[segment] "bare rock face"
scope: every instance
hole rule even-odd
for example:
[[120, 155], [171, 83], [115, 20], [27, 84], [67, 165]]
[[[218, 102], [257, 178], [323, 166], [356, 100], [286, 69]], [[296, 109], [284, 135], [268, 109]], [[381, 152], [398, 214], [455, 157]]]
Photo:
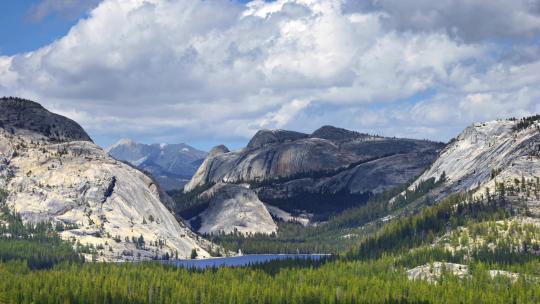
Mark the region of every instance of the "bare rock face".
[[426, 264], [407, 270], [407, 276], [409, 280], [424, 280], [430, 283], [436, 283], [439, 278], [445, 273], [451, 274], [461, 279], [463, 279], [470, 276], [469, 271], [468, 265], [452, 263], [440, 262], [434, 262], [431, 264]]
[[4, 97], [0, 99], [0, 127], [6, 131], [13, 134], [31, 135], [35, 137], [39, 137], [53, 141], [71, 141], [75, 140], [84, 141], [92, 141], [80, 125], [73, 121], [67, 118], [50, 112], [45, 109], [39, 104], [25, 99], [9, 97]]
[[215, 147], [209, 152], [209, 153], [207, 157], [214, 157], [221, 154], [228, 153], [231, 151], [224, 145], [219, 145]]
[[227, 233], [238, 232], [244, 234], [260, 233], [269, 234], [277, 232], [277, 226], [274, 222], [270, 213], [262, 202], [258, 198], [256, 194], [245, 185], [227, 184], [220, 183], [215, 185], [201, 196], [209, 196], [209, 206], [205, 211], [200, 214], [196, 220], [200, 222], [199, 232], [206, 234]]
[[[407, 276], [409, 280], [424, 280], [432, 284], [436, 284], [443, 274], [450, 274], [460, 279], [465, 279], [470, 277], [469, 265], [443, 262], [433, 262], [433, 263], [421, 265], [411, 269], [407, 270]], [[508, 278], [513, 283], [517, 282], [517, 281], [521, 275], [518, 273], [501, 270], [488, 270], [487, 273], [491, 278], [500, 277]]]
[[287, 141], [292, 141], [303, 138], [308, 138], [307, 134], [302, 133], [298, 132], [283, 130], [259, 130], [256, 134], [247, 145], [248, 148], [259, 148], [268, 145], [286, 142]]
[[[252, 191], [257, 194], [259, 200], [271, 207], [278, 207], [284, 211], [297, 215], [303, 213], [328, 215], [365, 202], [370, 195], [405, 183], [421, 174], [436, 157], [443, 145], [429, 141], [389, 138], [369, 135], [329, 126], [324, 126], [310, 135], [291, 131], [279, 130], [264, 130], [257, 132], [246, 148], [231, 152], [221, 146], [213, 149], [183, 191], [188, 192], [207, 187], [214, 184], [249, 184]], [[216, 201], [222, 197], [217, 193], [212, 206], [228, 208], [229, 204], [220, 204]], [[210, 216], [221, 213], [214, 210], [203, 215], [210, 222]]]
[[[151, 178], [133, 167], [112, 158], [99, 147], [91, 142], [82, 129], [76, 129], [71, 121], [50, 113], [32, 103], [28, 106], [34, 109], [29, 113], [24, 112], [27, 107], [20, 105], [21, 115], [34, 122], [33, 113], [41, 118], [53, 117], [55, 127], [50, 138], [38, 128], [34, 128], [10, 119], [10, 125], [19, 127], [15, 132], [0, 127], [0, 186], [9, 193], [6, 203], [10, 209], [20, 214], [24, 222], [48, 222], [64, 224], [68, 228], [61, 233], [62, 238], [98, 247], [99, 259], [110, 261], [115, 260], [146, 259], [167, 254], [188, 257], [193, 249], [197, 249], [199, 257], [209, 257], [208, 251], [215, 246], [189, 230], [183, 223], [179, 223], [163, 203], [165, 195]], [[144, 246], [136, 246], [132, 239], [139, 239], [142, 235]], [[0, 113], [4, 113], [2, 108], [6, 103], [0, 103]], [[7, 108], [12, 111], [12, 106], [9, 102]], [[67, 131], [60, 127], [67, 126]]]
[[432, 177], [439, 178], [444, 172], [447, 181], [441, 195], [467, 190], [477, 189], [478, 196], [485, 193], [487, 187], [491, 193], [495, 193], [496, 183], [503, 183], [511, 184], [516, 179], [534, 180], [540, 176], [540, 121], [533, 122], [525, 128], [518, 128], [520, 120], [499, 120], [474, 124], [466, 129], [442, 151], [440, 156], [426, 172], [419, 177], [412, 187], [421, 181]]
[[405, 184], [410, 181], [410, 177], [419, 176], [433, 161], [434, 157], [432, 153], [423, 151], [424, 152], [400, 154], [390, 156], [363, 163], [328, 177], [312, 178], [311, 177], [291, 180], [286, 182], [267, 185], [257, 188], [257, 191], [262, 199], [269, 198], [286, 198], [294, 196], [298, 192], [303, 191], [311, 193], [322, 193], [326, 194], [343, 193], [357, 194], [368, 193], [380, 193], [386, 189]]
[[333, 126], [328, 126], [328, 125], [320, 128], [313, 132], [309, 137], [315, 138], [319, 138], [329, 140], [337, 143], [346, 141], [350, 141], [352, 139], [368, 139], [372, 137], [368, 134], [364, 134], [353, 131], [348, 130], [341, 128], [337, 128]]
[[[238, 151], [219, 153], [210, 153], [196, 173], [194, 177], [183, 190], [190, 191], [211, 182], [221, 182], [232, 183], [262, 181], [288, 178], [293, 179], [302, 174], [307, 176], [311, 173], [317, 173], [317, 175], [332, 176], [340, 172], [352, 169], [358, 165], [386, 158], [391, 156], [423, 153], [419, 163], [410, 157], [413, 161], [410, 165], [419, 167], [420, 171], [427, 166], [425, 158], [434, 159], [442, 145], [434, 142], [416, 140], [387, 138], [371, 136], [360, 136], [355, 132], [348, 131], [353, 134], [348, 139], [342, 136], [332, 136], [326, 132], [326, 136], [335, 137], [332, 140], [313, 137], [301, 138], [295, 140], [289, 139], [285, 141], [263, 145], [257, 148], [253, 145]], [[262, 135], [266, 138], [267, 131], [257, 133], [251, 143], [261, 141], [257, 138]], [[409, 175], [404, 178], [411, 178], [415, 175]], [[340, 138], [338, 142], [334, 141], [336, 137]]]

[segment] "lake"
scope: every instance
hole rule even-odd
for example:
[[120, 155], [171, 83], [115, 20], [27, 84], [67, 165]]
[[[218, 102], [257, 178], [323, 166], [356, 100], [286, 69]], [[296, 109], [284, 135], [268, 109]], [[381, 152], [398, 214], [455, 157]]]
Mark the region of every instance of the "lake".
[[163, 263], [189, 268], [197, 268], [202, 269], [216, 267], [233, 267], [246, 266], [263, 263], [275, 260], [302, 259], [307, 260], [309, 259], [314, 260], [319, 260], [326, 257], [331, 257], [327, 254], [253, 254], [251, 255], [245, 255], [230, 257], [224, 257], [203, 259], [187, 260], [176, 260], [162, 261]]

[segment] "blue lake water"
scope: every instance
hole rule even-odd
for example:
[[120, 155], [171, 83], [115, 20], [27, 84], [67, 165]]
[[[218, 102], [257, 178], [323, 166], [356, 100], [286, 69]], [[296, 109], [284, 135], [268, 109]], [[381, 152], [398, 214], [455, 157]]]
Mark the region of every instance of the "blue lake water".
[[202, 269], [216, 267], [233, 267], [246, 266], [263, 263], [275, 260], [304, 259], [319, 260], [323, 258], [330, 257], [330, 255], [324, 254], [255, 254], [251, 255], [246, 255], [231, 257], [212, 258], [192, 260], [175, 260], [163, 261], [163, 263], [189, 268], [197, 268]]

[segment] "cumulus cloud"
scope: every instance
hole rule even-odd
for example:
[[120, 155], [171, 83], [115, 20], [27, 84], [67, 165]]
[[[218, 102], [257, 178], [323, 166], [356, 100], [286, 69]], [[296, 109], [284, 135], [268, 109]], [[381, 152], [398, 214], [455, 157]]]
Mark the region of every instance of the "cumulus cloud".
[[52, 14], [57, 14], [70, 19], [74, 18], [78, 18], [80, 15], [97, 6], [97, 4], [102, 0], [41, 0], [39, 3], [32, 5], [28, 13], [29, 19], [35, 22], [39, 22], [48, 16]]
[[386, 16], [385, 23], [390, 26], [399, 30], [430, 31], [442, 29], [452, 36], [458, 37], [466, 41], [475, 41], [494, 38], [525, 38], [530, 37], [540, 32], [540, 0], [492, 0], [488, 1], [482, 0], [440, 0], [436, 1], [426, 0], [372, 0], [357, 4], [350, 4], [349, 9], [359, 9], [385, 12]]
[[275, 126], [279, 128], [284, 126], [288, 124], [297, 114], [309, 105], [310, 101], [309, 99], [300, 100], [296, 99], [290, 103], [282, 105], [278, 111], [269, 113], [262, 119], [257, 122], [256, 127], [263, 128], [270, 126]]
[[[454, 6], [446, 2], [410, 1], [407, 8], [401, 1], [379, 0], [372, 3], [344, 0], [279, 0], [271, 2], [256, 0], [246, 4], [230, 1], [105, 0], [74, 26], [66, 36], [33, 52], [0, 58], [0, 95], [18, 95], [35, 99], [52, 109], [77, 120], [95, 136], [107, 139], [134, 136], [150, 141], [195, 141], [201, 138], [213, 141], [245, 140], [260, 128], [288, 128], [310, 131], [325, 123], [387, 135], [440, 139], [447, 139], [464, 126], [477, 119], [488, 119], [538, 111], [539, 67], [537, 48], [518, 42], [510, 48], [485, 39], [499, 35], [523, 37], [537, 34], [535, 2], [519, 1], [511, 8], [504, 2], [485, 2], [466, 1]], [[504, 20], [478, 19], [480, 15], [499, 12], [505, 9], [510, 16]], [[519, 25], [514, 16], [522, 16], [526, 22]], [[477, 18], [475, 24], [468, 25], [466, 18]], [[455, 16], [459, 10], [466, 16]]]

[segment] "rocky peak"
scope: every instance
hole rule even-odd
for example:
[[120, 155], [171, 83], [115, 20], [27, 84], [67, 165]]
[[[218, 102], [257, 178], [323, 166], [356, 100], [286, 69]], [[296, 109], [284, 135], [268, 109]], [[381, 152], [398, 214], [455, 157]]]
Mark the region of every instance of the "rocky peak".
[[219, 145], [211, 149], [209, 153], [208, 152], [208, 157], [213, 157], [222, 154], [230, 152], [230, 150], [224, 145]]
[[532, 121], [528, 127], [517, 128], [519, 124], [523, 125], [523, 120], [500, 120], [476, 123], [468, 127], [459, 135], [447, 145], [438, 158], [427, 171], [422, 174], [412, 186], [416, 186], [420, 181], [432, 178], [438, 179], [443, 173], [447, 179], [445, 193], [457, 192], [466, 190], [481, 189], [485, 184], [494, 189], [495, 181], [501, 182], [523, 177], [528, 178], [533, 178], [540, 175], [540, 168], [538, 160], [540, 153], [540, 123]]
[[279, 130], [261, 130], [256, 133], [250, 141], [247, 146], [249, 148], [259, 148], [270, 144], [281, 143], [287, 141], [292, 141], [304, 138], [307, 138], [307, 134], [302, 133], [293, 131], [283, 130], [277, 129]]
[[327, 125], [318, 129], [312, 133], [309, 137], [313, 138], [317, 138], [326, 139], [332, 141], [346, 141], [361, 138], [365, 138], [369, 137], [369, 135], [349, 130], [328, 125]]
[[183, 143], [174, 144], [158, 143], [148, 144], [138, 143], [128, 139], [122, 139], [107, 150], [108, 154], [119, 160], [125, 161], [142, 170], [151, 174], [163, 189], [168, 190], [174, 190], [181, 189], [193, 175], [204, 159], [206, 153], [188, 145]]
[[58, 114], [51, 113], [39, 104], [29, 100], [13, 97], [2, 97], [0, 100], [0, 127], [13, 134], [23, 134], [36, 136], [41, 139], [64, 142], [71, 141], [92, 141], [91, 139], [81, 126], [74, 121]]
[[111, 146], [106, 149], [106, 152], [108, 152], [115, 149], [116, 148], [124, 146], [133, 146], [137, 144], [131, 139], [127, 138], [123, 138]]
[[[377, 193], [405, 183], [422, 173], [436, 157], [441, 147], [438, 143], [417, 140], [377, 137], [328, 126], [324, 126], [310, 136], [299, 132], [279, 130], [263, 130], [258, 132], [250, 142], [247, 148], [225, 153], [219, 149], [214, 149], [199, 168], [191, 180], [184, 188], [184, 192], [211, 188], [214, 193], [209, 205], [201, 204], [200, 200], [194, 203], [199, 204], [197, 211], [202, 225], [199, 232], [209, 233], [221, 230], [232, 231], [235, 227], [239, 231], [249, 232], [272, 233], [271, 225], [265, 227], [252, 224], [267, 218], [264, 208], [258, 208], [258, 213], [246, 213], [244, 207], [264, 204], [273, 207], [295, 214], [313, 213], [322, 218], [327, 215], [364, 202], [369, 197], [369, 193]], [[249, 183], [249, 189], [239, 188], [238, 184]], [[229, 214], [237, 220], [228, 220], [223, 214]], [[256, 194], [257, 200], [253, 199], [252, 191]], [[213, 187], [218, 184], [227, 186]]]
[[[183, 222], [178, 222], [165, 205], [170, 203], [170, 198], [157, 187], [153, 179], [135, 168], [111, 157], [91, 140], [85, 132], [77, 123], [62, 116], [51, 113], [35, 102], [16, 98], [1, 98], [0, 103], [0, 186], [8, 195], [4, 204], [12, 211], [19, 214], [24, 223], [46, 222], [66, 227], [59, 235], [64, 239], [77, 241], [84, 245], [94, 246], [98, 253], [98, 260], [109, 261], [120, 261], [160, 257], [166, 254], [188, 257], [194, 248], [200, 257], [208, 257], [210, 249], [216, 247], [189, 230]], [[144, 241], [136, 243], [135, 239]]]

